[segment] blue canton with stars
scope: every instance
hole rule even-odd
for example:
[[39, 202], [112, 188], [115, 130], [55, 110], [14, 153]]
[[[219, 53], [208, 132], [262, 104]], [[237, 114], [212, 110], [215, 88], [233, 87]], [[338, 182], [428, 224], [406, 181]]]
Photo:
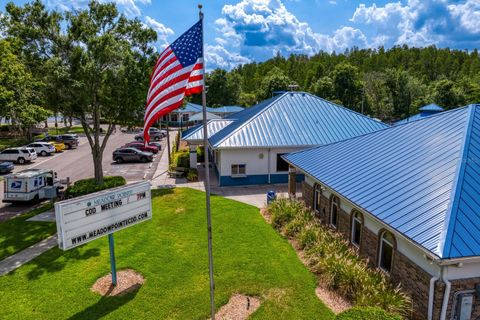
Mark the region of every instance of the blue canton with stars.
[[202, 34], [202, 19], [183, 34], [170, 46], [174, 53], [177, 58], [184, 68], [195, 63], [197, 59], [203, 57]]

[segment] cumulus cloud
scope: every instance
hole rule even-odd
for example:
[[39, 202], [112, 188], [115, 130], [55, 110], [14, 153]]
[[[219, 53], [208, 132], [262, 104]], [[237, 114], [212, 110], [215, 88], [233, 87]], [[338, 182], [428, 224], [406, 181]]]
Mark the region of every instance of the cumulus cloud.
[[452, 16], [460, 21], [460, 23], [464, 29], [472, 33], [480, 33], [480, 0], [468, 0], [462, 4], [454, 4], [448, 5], [448, 9]]
[[159, 44], [162, 49], [168, 45], [168, 41], [167, 38], [175, 33], [174, 32], [171, 28], [167, 27], [163, 24], [152, 18], [148, 16], [145, 16], [145, 24], [149, 27], [153, 28], [156, 31], [157, 35], [157, 40]]
[[207, 71], [213, 69], [217, 68], [221, 68], [229, 70], [240, 64], [250, 63], [252, 61], [248, 58], [244, 57], [237, 53], [233, 53], [225, 49], [225, 47], [221, 45], [208, 45], [208, 43], [205, 47], [205, 55], [206, 65]]
[[222, 10], [223, 17], [217, 20], [216, 24], [222, 36], [222, 40], [216, 42], [223, 44], [227, 43], [232, 47], [239, 48], [241, 55], [267, 58], [278, 51], [284, 54], [297, 53], [312, 55], [321, 50], [331, 51], [344, 49], [355, 45], [363, 47], [367, 45], [367, 39], [361, 30], [351, 27], [343, 27], [337, 30], [331, 35], [327, 35], [314, 32], [308, 23], [301, 21], [289, 11], [280, 0], [243, 0], [235, 4], [224, 6]]

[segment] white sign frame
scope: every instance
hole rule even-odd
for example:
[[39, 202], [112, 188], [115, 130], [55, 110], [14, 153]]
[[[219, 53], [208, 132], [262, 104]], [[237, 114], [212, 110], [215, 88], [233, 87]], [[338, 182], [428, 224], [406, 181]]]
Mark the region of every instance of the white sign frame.
[[68, 250], [74, 248], [115, 232], [143, 222], [151, 220], [152, 216], [151, 185], [149, 181], [144, 181], [106, 190], [67, 200], [55, 203], [55, 214], [57, 227], [58, 241], [59, 248], [63, 250]]

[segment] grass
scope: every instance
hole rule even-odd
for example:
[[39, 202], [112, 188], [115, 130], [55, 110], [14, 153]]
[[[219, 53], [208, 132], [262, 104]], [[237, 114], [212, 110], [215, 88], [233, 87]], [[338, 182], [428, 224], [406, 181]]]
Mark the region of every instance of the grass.
[[55, 223], [49, 222], [26, 222], [27, 219], [47, 210], [53, 207], [50, 203], [22, 215], [8, 220], [4, 222], [0, 223], [0, 260], [5, 258], [38, 242], [56, 232], [56, 227]]
[[81, 126], [74, 126], [70, 127], [61, 127], [57, 129], [53, 128], [49, 128], [48, 131], [49, 135], [58, 135], [68, 133], [84, 133], [83, 127]]
[[[209, 315], [209, 289], [204, 193], [195, 190], [181, 189], [155, 191], [153, 202], [153, 219], [115, 234], [117, 265], [118, 269], [133, 268], [146, 277], [146, 282], [138, 291], [119, 297], [103, 298], [89, 290], [92, 284], [100, 277], [109, 272], [108, 242], [105, 237], [78, 248], [63, 252], [56, 248], [49, 251], [13, 272], [0, 278], [0, 319], [7, 319], [155, 319], [206, 319]], [[333, 319], [333, 314], [315, 295], [316, 277], [305, 268], [288, 242], [263, 220], [257, 208], [214, 195], [212, 199], [212, 209], [216, 290], [215, 295], [217, 309], [227, 302], [232, 293], [242, 293], [261, 297], [262, 305], [250, 319]]]
[[14, 147], [19, 147], [28, 144], [28, 143], [27, 139], [23, 138], [0, 138], [0, 151], [1, 151], [7, 148]]

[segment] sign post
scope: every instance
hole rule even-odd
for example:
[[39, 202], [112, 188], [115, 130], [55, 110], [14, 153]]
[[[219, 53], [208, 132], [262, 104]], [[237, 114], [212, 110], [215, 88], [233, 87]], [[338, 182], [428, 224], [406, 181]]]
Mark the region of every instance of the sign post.
[[117, 285], [117, 280], [116, 265], [114, 249], [114, 239], [113, 234], [109, 234], [108, 237], [109, 243], [110, 257], [111, 269], [112, 285], [115, 286]]
[[87, 243], [104, 236], [108, 235], [110, 256], [112, 283], [113, 287], [117, 285], [117, 277], [114, 247], [114, 238], [113, 233], [148, 220], [152, 219], [151, 187], [150, 182], [141, 182], [106, 190], [80, 197], [55, 203], [55, 212], [59, 247], [63, 250], [68, 250]]

